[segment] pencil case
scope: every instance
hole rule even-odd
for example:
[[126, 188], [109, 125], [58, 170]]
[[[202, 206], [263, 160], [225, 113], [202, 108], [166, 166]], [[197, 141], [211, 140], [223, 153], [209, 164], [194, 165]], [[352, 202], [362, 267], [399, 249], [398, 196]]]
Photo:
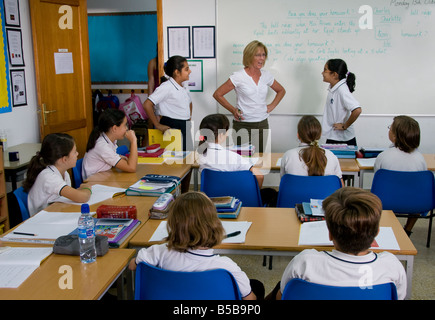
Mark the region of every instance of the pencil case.
[[[62, 236], [56, 239], [53, 248], [53, 253], [58, 254], [80, 256], [80, 246], [78, 236], [77, 234], [71, 234], [69, 235]], [[96, 235], [95, 239], [95, 243], [97, 256], [104, 256], [108, 252], [109, 246], [108, 242], [108, 238], [105, 236]]]
[[137, 219], [137, 210], [136, 206], [125, 206], [105, 205], [101, 205], [97, 208], [96, 212], [97, 214], [97, 218], [107, 218], [128, 219]]

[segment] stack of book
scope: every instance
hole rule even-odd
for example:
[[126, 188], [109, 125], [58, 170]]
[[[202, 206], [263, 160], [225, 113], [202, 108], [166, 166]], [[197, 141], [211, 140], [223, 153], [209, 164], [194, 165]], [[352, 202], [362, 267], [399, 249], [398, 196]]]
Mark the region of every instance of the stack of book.
[[176, 188], [180, 185], [180, 179], [179, 177], [163, 175], [147, 174], [134, 184], [129, 187], [126, 191], [126, 195], [131, 196], [159, 196], [165, 193], [170, 193]]
[[236, 145], [229, 147], [229, 150], [237, 153], [241, 155], [242, 156], [246, 156], [250, 157], [254, 155], [255, 153], [255, 146], [251, 144], [244, 144], [242, 145]]
[[222, 197], [212, 197], [210, 198], [215, 205], [218, 213], [218, 217], [221, 218], [237, 218], [240, 212], [242, 205], [242, 201], [234, 197], [230, 196], [224, 196]]
[[322, 200], [312, 199], [311, 198], [310, 202], [304, 202], [300, 204], [296, 204], [295, 206], [295, 210], [300, 221], [303, 222], [318, 221], [325, 220], [324, 213], [322, 207]]
[[374, 148], [369, 148], [365, 147], [367, 148], [361, 148], [360, 151], [363, 157], [366, 158], [376, 158], [379, 154], [385, 150], [386, 149]]
[[321, 147], [329, 150], [339, 158], [356, 158], [356, 152], [358, 151], [358, 147], [344, 144], [322, 144]]
[[136, 219], [119, 219], [103, 218], [101, 219], [96, 219], [95, 228], [95, 234], [108, 237], [108, 242], [110, 247], [119, 247], [125, 240], [139, 225], [140, 221]]

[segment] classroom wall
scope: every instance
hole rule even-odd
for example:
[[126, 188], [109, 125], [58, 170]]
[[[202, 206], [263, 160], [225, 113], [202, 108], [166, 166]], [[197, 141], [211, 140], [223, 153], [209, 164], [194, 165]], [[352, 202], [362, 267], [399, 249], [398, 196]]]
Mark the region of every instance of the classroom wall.
[[[37, 99], [34, 62], [32, 39], [30, 16], [28, 0], [19, 0], [20, 15], [23, 46], [23, 51], [25, 66], [24, 68], [25, 72], [27, 95], [27, 105], [12, 108], [12, 112], [4, 113], [0, 114], [0, 128], [6, 129], [8, 140], [8, 146], [17, 145], [17, 144], [39, 142], [39, 127], [37, 109]], [[10, 69], [23, 69], [23, 67], [18, 67]]]
[[[167, 59], [167, 47], [166, 26], [187, 26], [216, 25], [216, 18], [219, 8], [217, 4], [220, 0], [163, 0], [163, 12], [165, 59]], [[363, 113], [355, 124], [356, 133], [358, 144], [362, 146], [381, 148], [388, 147], [389, 143], [387, 126], [391, 124], [394, 114], [365, 114], [363, 108]], [[204, 93], [192, 93], [194, 109], [193, 116], [195, 123], [195, 129], [197, 129], [202, 118], [207, 114], [216, 112], [220, 109], [212, 97], [213, 92], [221, 83], [217, 82], [218, 73], [217, 68], [217, 59], [204, 59]], [[301, 116], [279, 114], [279, 108], [284, 106], [278, 106], [277, 112], [271, 114], [269, 120], [270, 128], [272, 128], [272, 152], [283, 152], [298, 145], [296, 134], [296, 126]], [[420, 115], [415, 115], [415, 119], [420, 123], [422, 135], [420, 151], [424, 153], [435, 153], [435, 144], [432, 137], [435, 136], [434, 116]], [[326, 100], [327, 90], [327, 85], [321, 82], [319, 95], [323, 95]], [[409, 115], [413, 115], [414, 106], [409, 105]], [[226, 35], [218, 34], [217, 39]], [[247, 43], [254, 39], [245, 39]], [[322, 114], [316, 114], [320, 120]], [[219, 25], [215, 31], [219, 33]], [[285, 77], [285, 74], [278, 77]], [[319, 70], [319, 79], [321, 70]]]

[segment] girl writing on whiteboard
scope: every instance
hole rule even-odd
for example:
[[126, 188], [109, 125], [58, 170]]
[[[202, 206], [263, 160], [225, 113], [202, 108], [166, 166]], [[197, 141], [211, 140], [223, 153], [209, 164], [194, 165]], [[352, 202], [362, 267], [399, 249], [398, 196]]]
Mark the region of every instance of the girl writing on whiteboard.
[[[268, 51], [265, 45], [258, 41], [254, 40], [245, 47], [243, 54], [243, 69], [232, 74], [229, 79], [214, 92], [213, 97], [225, 108], [233, 114], [234, 118], [233, 125], [233, 129], [237, 132], [242, 129], [246, 130], [248, 134], [249, 143], [253, 143], [259, 152], [263, 152], [265, 148], [265, 144], [267, 140], [266, 132], [268, 131], [269, 127], [268, 119], [269, 115], [276, 107], [283, 98], [286, 92], [279, 82], [275, 80], [272, 74], [263, 69], [268, 56]], [[224, 96], [234, 89], [237, 96], [237, 101], [234, 107]], [[276, 94], [271, 104], [267, 104], [266, 100], [269, 86]]]
[[331, 144], [340, 144], [357, 145], [353, 124], [362, 112], [361, 107], [359, 103], [352, 94], [355, 88], [355, 75], [349, 71], [345, 62], [340, 59], [331, 59], [326, 62], [322, 73], [323, 81], [329, 83], [328, 93], [323, 116], [322, 124], [323, 134], [326, 138], [326, 143]]
[[[177, 129], [181, 130], [183, 141], [183, 150], [191, 150], [193, 146], [189, 143], [187, 147], [187, 135], [189, 123], [192, 115], [192, 102], [189, 91], [183, 84], [185, 81], [189, 80], [190, 71], [186, 58], [179, 56], [172, 56], [166, 63], [164, 67], [164, 71], [169, 78], [164, 82], [159, 85], [143, 104], [145, 110], [149, 118], [152, 122], [155, 128], [163, 132], [171, 128]], [[154, 106], [159, 104], [160, 114], [160, 122], [154, 114]]]
[[45, 208], [50, 204], [60, 200], [63, 196], [75, 202], [84, 203], [89, 200], [92, 192], [90, 188], [76, 189], [71, 186], [71, 181], [68, 170], [76, 166], [76, 163], [78, 154], [74, 140], [70, 135], [63, 133], [53, 133], [46, 136], [43, 140], [40, 151], [31, 159], [27, 172], [27, 177], [23, 184], [24, 191], [28, 192], [28, 203], [29, 215], [32, 216]]

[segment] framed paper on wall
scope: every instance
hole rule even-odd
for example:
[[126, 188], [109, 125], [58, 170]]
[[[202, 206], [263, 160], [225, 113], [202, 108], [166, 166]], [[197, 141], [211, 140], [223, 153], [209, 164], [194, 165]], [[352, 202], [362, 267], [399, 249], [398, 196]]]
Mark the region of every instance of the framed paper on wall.
[[190, 51], [190, 26], [183, 27], [179, 27], [167, 27], [168, 47], [168, 56], [169, 58], [175, 55], [178, 55], [187, 58], [191, 58]]
[[22, 70], [11, 70], [10, 73], [11, 77], [12, 97], [13, 107], [22, 106], [27, 105], [26, 88], [25, 73], [25, 69], [20, 69]]
[[10, 63], [12, 67], [20, 67], [24, 66], [24, 62], [22, 42], [22, 35], [21, 30], [17, 29], [6, 29], [8, 46], [9, 57]]
[[5, 21], [5, 25], [7, 26], [16, 27], [20, 27], [20, 16], [19, 5], [18, 0], [3, 0], [4, 5]]
[[193, 48], [193, 58], [215, 58], [215, 26], [192, 26]]
[[188, 60], [189, 69], [191, 70], [191, 73], [189, 77], [188, 83], [188, 87], [190, 92], [203, 92], [203, 61], [201, 60]]

